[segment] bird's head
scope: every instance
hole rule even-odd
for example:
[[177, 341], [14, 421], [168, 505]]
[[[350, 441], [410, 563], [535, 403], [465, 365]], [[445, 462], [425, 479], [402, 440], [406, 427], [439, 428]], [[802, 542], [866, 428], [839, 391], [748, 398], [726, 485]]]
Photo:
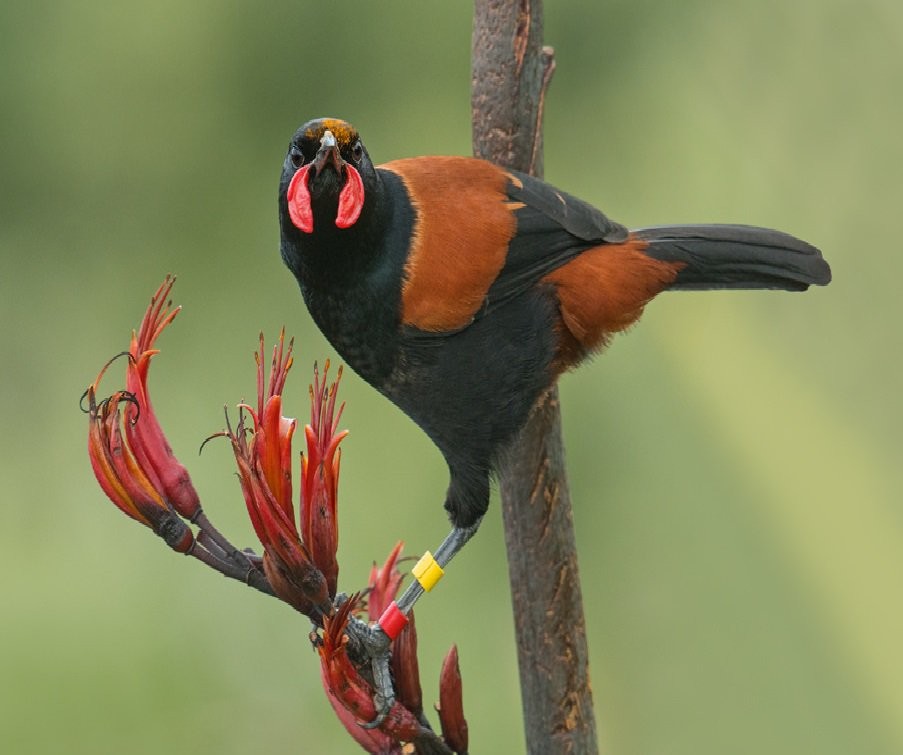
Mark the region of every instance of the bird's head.
[[341, 229], [352, 228], [358, 221], [364, 208], [368, 187], [373, 187], [376, 180], [376, 173], [365, 148], [355, 128], [347, 122], [332, 118], [320, 118], [308, 122], [299, 128], [293, 136], [284, 162], [280, 187], [280, 203], [285, 203], [288, 219], [295, 228], [305, 234], [311, 234], [323, 224]]

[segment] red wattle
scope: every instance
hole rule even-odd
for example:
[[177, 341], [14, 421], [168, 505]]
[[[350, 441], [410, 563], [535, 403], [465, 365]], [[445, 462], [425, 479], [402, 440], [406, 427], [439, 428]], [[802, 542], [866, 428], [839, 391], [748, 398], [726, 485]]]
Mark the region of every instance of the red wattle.
[[308, 186], [310, 163], [296, 171], [288, 187], [286, 198], [291, 221], [301, 231], [307, 233], [313, 233], [313, 216]]
[[364, 200], [364, 188], [360, 173], [352, 166], [346, 163], [346, 181], [340, 193], [338, 209], [335, 222], [336, 226], [343, 229], [352, 226], [358, 219], [362, 211]]

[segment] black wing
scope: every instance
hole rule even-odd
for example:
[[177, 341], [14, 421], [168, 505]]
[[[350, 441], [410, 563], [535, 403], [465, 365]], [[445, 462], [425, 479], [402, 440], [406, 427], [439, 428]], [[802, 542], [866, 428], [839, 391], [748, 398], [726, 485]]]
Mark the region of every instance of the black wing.
[[600, 211], [587, 203], [540, 180], [518, 172], [510, 171], [507, 193], [517, 221], [516, 233], [510, 242], [505, 265], [490, 288], [483, 308], [477, 316], [482, 316], [532, 287], [547, 274], [570, 261], [589, 248], [605, 243], [619, 243], [627, 240], [628, 232], [625, 227], [611, 220]]

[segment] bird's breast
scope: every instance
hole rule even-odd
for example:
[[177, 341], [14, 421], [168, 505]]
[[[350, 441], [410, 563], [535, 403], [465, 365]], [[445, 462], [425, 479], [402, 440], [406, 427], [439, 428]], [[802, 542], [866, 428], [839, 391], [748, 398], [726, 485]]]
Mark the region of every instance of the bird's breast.
[[325, 292], [302, 287], [304, 299], [315, 322], [343, 360], [369, 383], [379, 388], [393, 371], [397, 357], [398, 318], [390, 303], [365, 287], [356, 287], [338, 291]]

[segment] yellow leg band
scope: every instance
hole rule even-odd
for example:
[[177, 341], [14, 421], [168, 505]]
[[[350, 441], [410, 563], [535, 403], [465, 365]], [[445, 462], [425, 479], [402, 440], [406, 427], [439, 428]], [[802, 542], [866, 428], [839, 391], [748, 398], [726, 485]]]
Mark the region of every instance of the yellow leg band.
[[412, 569], [412, 574], [417, 580], [426, 592], [430, 592], [442, 577], [444, 572], [428, 550]]

